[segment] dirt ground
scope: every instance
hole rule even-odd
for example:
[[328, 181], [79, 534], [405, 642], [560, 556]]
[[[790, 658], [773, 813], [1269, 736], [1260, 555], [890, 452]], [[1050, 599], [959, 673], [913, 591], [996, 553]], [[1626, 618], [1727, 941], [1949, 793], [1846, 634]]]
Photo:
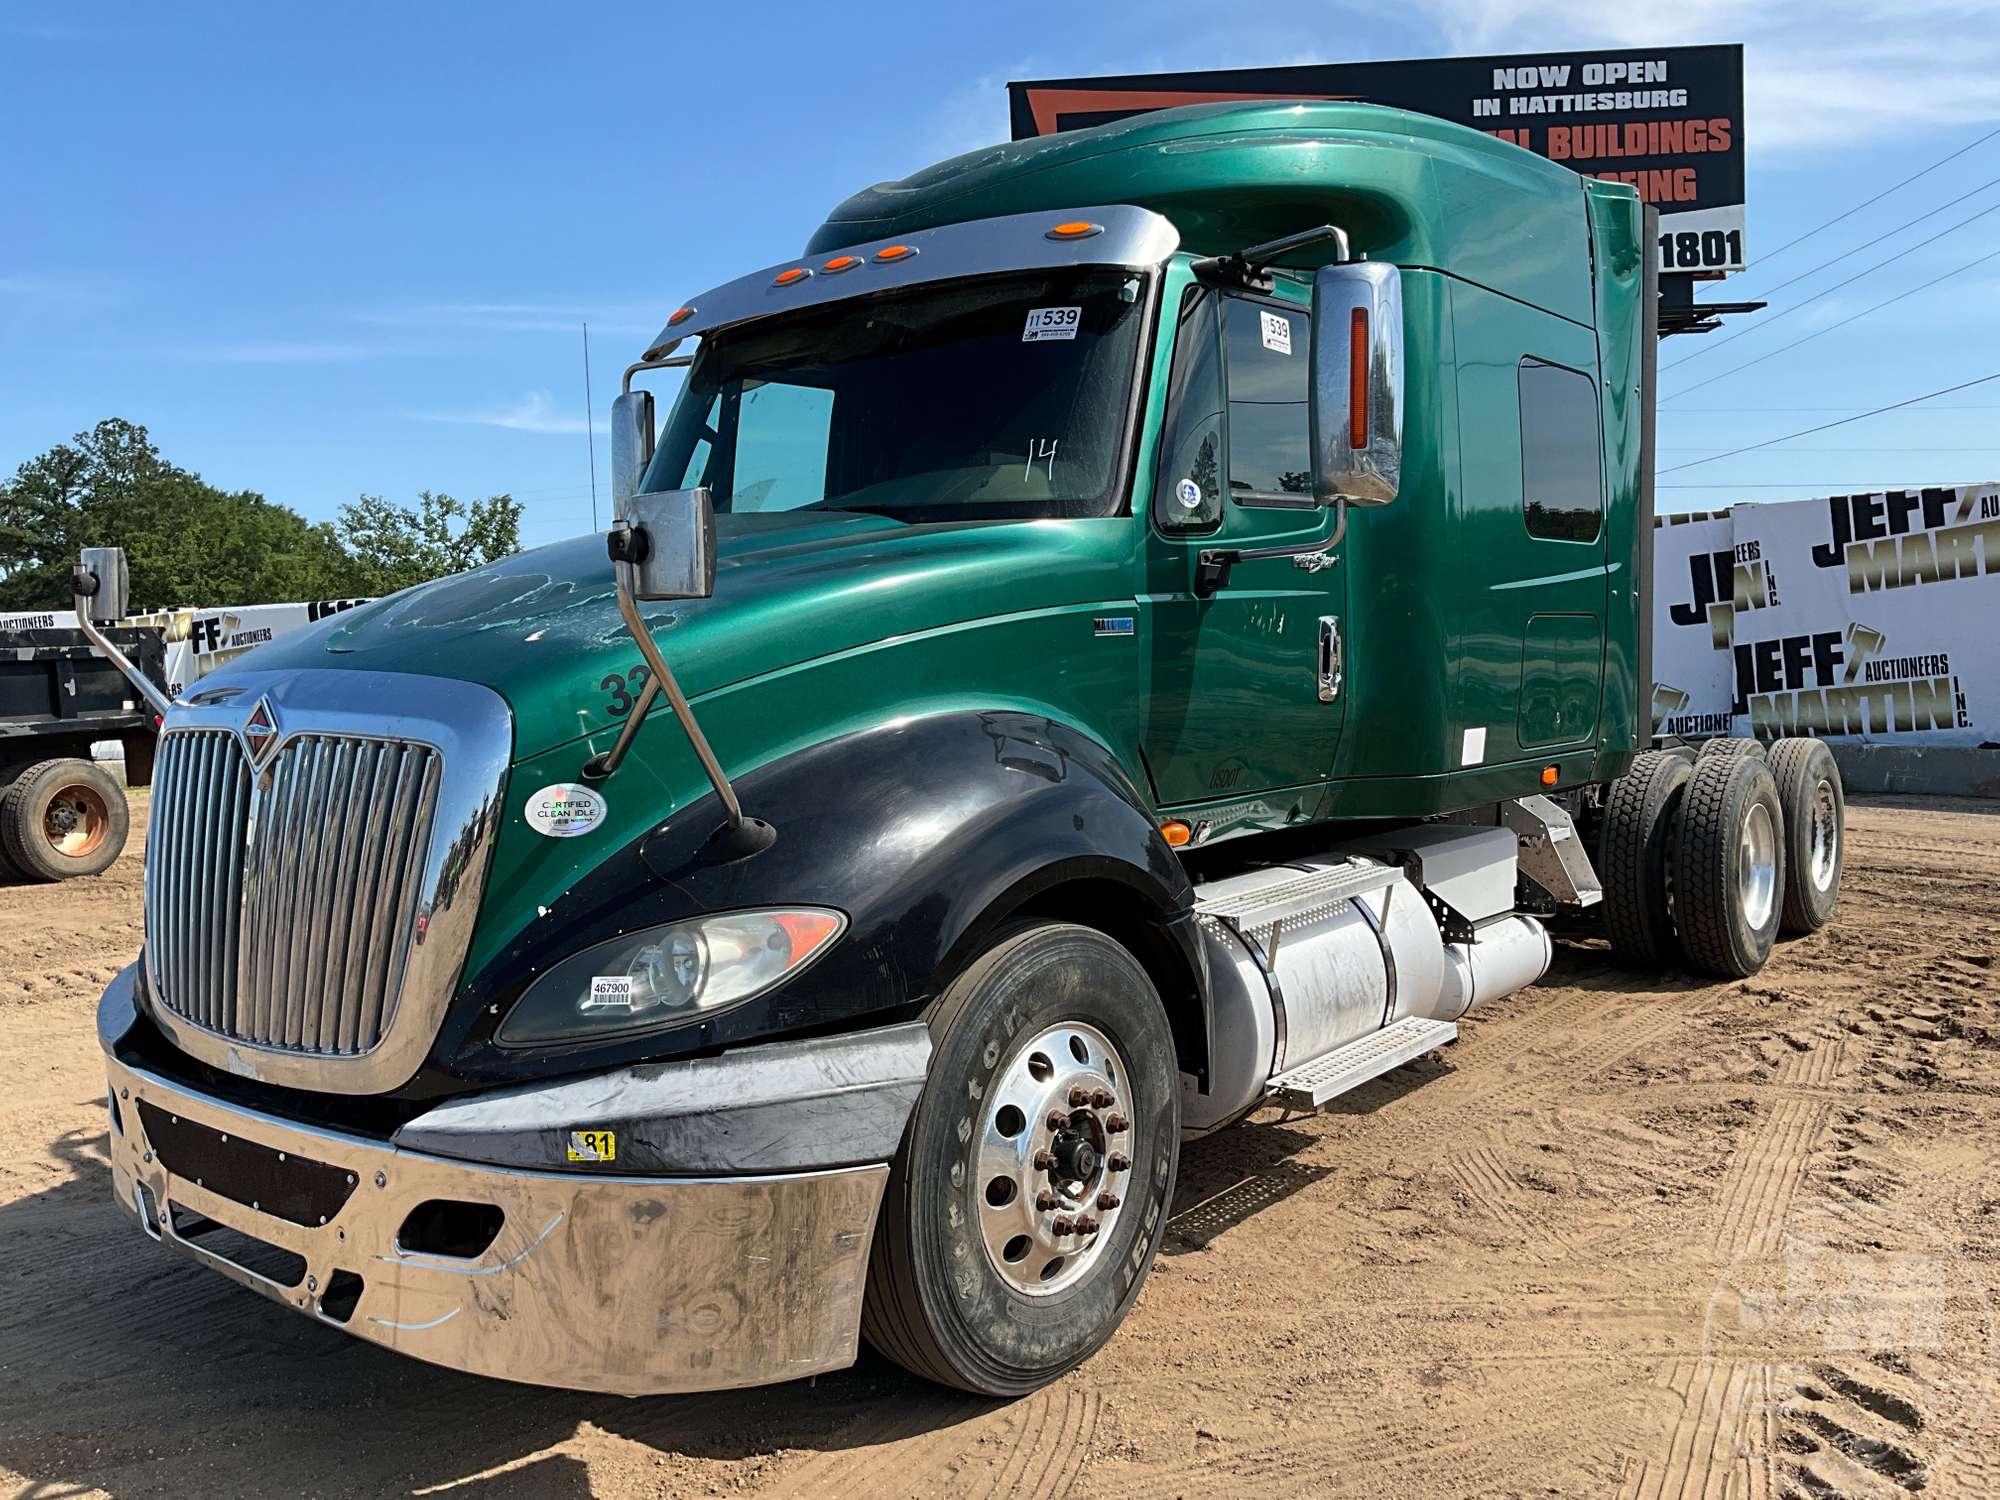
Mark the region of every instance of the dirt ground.
[[1853, 810], [1845, 897], [1833, 928], [1785, 947], [1757, 979], [1727, 986], [1633, 977], [1589, 944], [1565, 945], [1545, 983], [1475, 1015], [1454, 1048], [1374, 1083], [1319, 1117], [1266, 1116], [1184, 1153], [1182, 1191], [1165, 1251], [1126, 1328], [1087, 1366], [1030, 1399], [1000, 1404], [923, 1387], [870, 1355], [852, 1372], [765, 1391], [637, 1402], [508, 1386], [417, 1365], [309, 1323], [148, 1243], [110, 1204], [93, 1002], [139, 942], [139, 842], [104, 879], [0, 892], [0, 1486], [22, 1496], [164, 1494], [1091, 1496], [1583, 1494], [1641, 1497], [2000, 1493], [2000, 994], [1992, 967], [2000, 939], [2000, 806], [1887, 798]]

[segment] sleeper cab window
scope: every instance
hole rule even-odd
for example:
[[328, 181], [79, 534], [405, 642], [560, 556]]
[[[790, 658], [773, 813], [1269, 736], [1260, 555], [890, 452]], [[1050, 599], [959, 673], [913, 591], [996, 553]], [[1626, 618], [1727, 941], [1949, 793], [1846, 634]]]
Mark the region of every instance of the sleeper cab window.
[[1579, 371], [1533, 359], [1523, 359], [1518, 370], [1519, 410], [1522, 463], [1522, 497], [1526, 527], [1531, 536], [1543, 539], [1585, 543], [1597, 540], [1602, 524], [1602, 472], [1599, 410], [1595, 380]]

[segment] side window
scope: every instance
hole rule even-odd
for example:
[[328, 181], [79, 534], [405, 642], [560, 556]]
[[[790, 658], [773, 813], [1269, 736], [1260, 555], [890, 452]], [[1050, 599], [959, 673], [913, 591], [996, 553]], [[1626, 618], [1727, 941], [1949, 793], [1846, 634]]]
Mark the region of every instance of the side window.
[[708, 472], [711, 456], [719, 439], [719, 424], [722, 398], [719, 392], [712, 402], [704, 420], [701, 436], [697, 439], [684, 469], [675, 488], [686, 489], [712, 484], [712, 479]]
[[1310, 317], [1306, 310], [1231, 296], [1223, 299], [1227, 375], [1228, 471], [1230, 492], [1280, 498], [1295, 496], [1310, 505], [1309, 416]]
[[1602, 516], [1600, 420], [1595, 381], [1586, 374], [1526, 358], [1519, 365], [1518, 381], [1522, 463], [1522, 494], [1527, 531], [1537, 538], [1577, 542], [1593, 542], [1599, 534]]
[[1154, 524], [1163, 534], [1211, 531], [1222, 518], [1223, 398], [1215, 292], [1191, 287], [1183, 299], [1175, 333], [1174, 353], [1168, 387], [1167, 426], [1163, 434], [1153, 499]]
[[745, 382], [737, 406], [735, 444], [736, 464], [731, 486], [731, 509], [738, 513], [792, 510], [824, 500], [834, 393], [825, 388], [754, 380]]

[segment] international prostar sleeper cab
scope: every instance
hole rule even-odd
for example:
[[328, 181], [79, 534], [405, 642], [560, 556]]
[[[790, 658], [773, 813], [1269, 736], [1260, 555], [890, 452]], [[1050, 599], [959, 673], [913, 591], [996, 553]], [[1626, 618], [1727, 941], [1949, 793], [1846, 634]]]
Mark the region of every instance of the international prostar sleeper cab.
[[[1545, 918], [1601, 915], [1615, 948], [1638, 963], [1752, 972], [1779, 932], [1825, 922], [1839, 877], [1839, 779], [1817, 743], [1648, 750], [1652, 238], [1635, 195], [1457, 126], [1374, 107], [1272, 104], [1183, 109], [973, 154], [851, 198], [796, 257], [685, 301], [629, 376], [614, 413], [619, 522], [590, 536], [397, 594], [254, 653], [166, 709], [147, 852], [145, 955], [103, 998], [116, 1196], [153, 1238], [321, 1321], [425, 1360], [519, 1380], [640, 1394], [780, 1381], [851, 1363], [860, 1335], [915, 1372], [980, 1392], [1032, 1389], [1098, 1348], [1137, 1296], [1165, 1230], [1180, 1144], [1274, 1101], [1306, 1109], [1450, 1040], [1468, 1009], [1535, 981], [1551, 956]], [[633, 377], [685, 366], [663, 422]], [[119, 603], [86, 567], [77, 588], [87, 618]]]

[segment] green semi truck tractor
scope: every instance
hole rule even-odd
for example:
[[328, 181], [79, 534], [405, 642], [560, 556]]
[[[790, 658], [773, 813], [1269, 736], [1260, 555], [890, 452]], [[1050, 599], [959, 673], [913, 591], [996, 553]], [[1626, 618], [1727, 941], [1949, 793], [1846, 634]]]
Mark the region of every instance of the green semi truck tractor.
[[[1779, 934], [1825, 923], [1839, 883], [1840, 779], [1818, 743], [1654, 747], [1647, 616], [1655, 276], [1638, 198], [1471, 130], [1386, 108], [1265, 103], [1184, 108], [966, 155], [842, 203], [796, 257], [673, 304], [614, 406], [615, 525], [381, 600], [257, 651], [165, 707], [146, 855], [145, 953], [103, 997], [116, 1196], [151, 1237], [317, 1320], [422, 1359], [501, 1378], [638, 1395], [782, 1381], [851, 1364], [861, 1339], [923, 1377], [984, 1393], [1021, 1393], [1061, 1375], [1113, 1335], [1165, 1235], [1181, 1145], [1273, 1103], [1307, 1110], [1453, 1039], [1465, 1014], [1542, 976], [1554, 923], [1597, 923], [1624, 959], [1744, 976]], [[79, 613], [111, 619], [118, 600], [81, 569]], [[658, 415], [645, 382], [672, 367], [679, 391]]]

